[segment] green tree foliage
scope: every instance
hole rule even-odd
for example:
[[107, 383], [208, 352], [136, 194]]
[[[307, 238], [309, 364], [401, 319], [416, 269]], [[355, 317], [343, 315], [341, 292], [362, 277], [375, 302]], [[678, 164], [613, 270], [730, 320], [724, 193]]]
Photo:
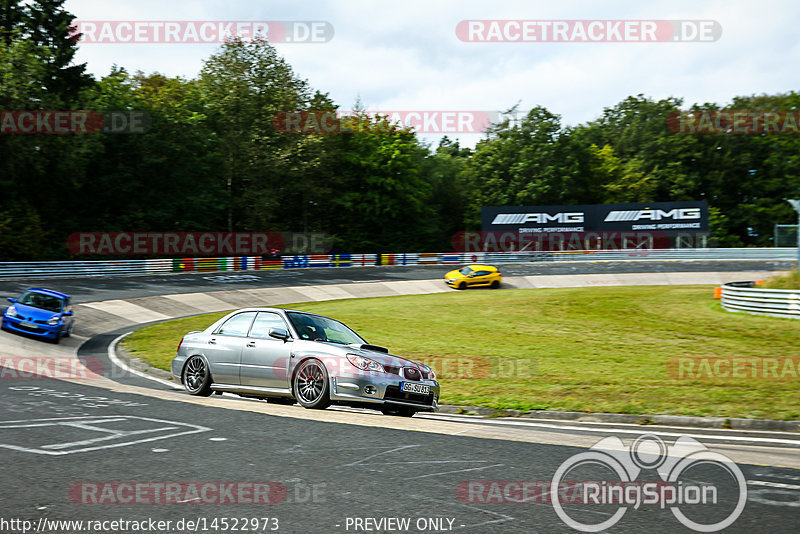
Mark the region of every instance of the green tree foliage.
[[[75, 18], [63, 9], [64, 0], [0, 0], [0, 110], [88, 109], [104, 113], [127, 110], [145, 113], [151, 126], [147, 133], [79, 135], [0, 135], [0, 260], [64, 258], [66, 236], [78, 231], [196, 231], [207, 230], [325, 232], [334, 236], [337, 250], [354, 252], [449, 249], [452, 236], [461, 230], [479, 228], [481, 206], [571, 204], [705, 200], [709, 202], [711, 231], [719, 246], [770, 245], [774, 223], [795, 223], [795, 214], [784, 198], [800, 198], [800, 134], [687, 134], [670, 131], [667, 119], [685, 105], [679, 97], [655, 100], [639, 94], [605, 109], [597, 120], [573, 127], [563, 126], [559, 115], [537, 105], [517, 121], [505, 120], [493, 125], [473, 150], [444, 137], [434, 149], [421, 142], [414, 131], [365, 114], [360, 106], [343, 123], [355, 127], [355, 133], [289, 132], [275, 126], [280, 112], [334, 112], [338, 107], [327, 94], [311, 87], [267, 41], [230, 40], [206, 60], [196, 79], [182, 79], [156, 73], [132, 75], [117, 66], [99, 80], [85, 74], [84, 64], [75, 64], [76, 41], [70, 26]], [[726, 108], [745, 110], [800, 110], [800, 93], [792, 93], [735, 97]], [[693, 110], [719, 109], [718, 103], [693, 104]]]
[[570, 204], [595, 203], [602, 193], [602, 184], [592, 178], [592, 153], [588, 147], [579, 143], [570, 129], [562, 128], [559, 116], [541, 107], [532, 109], [517, 125], [508, 120], [492, 127], [486, 140], [478, 143], [466, 176], [471, 190], [471, 195], [467, 217], [474, 221], [479, 217], [480, 206]]

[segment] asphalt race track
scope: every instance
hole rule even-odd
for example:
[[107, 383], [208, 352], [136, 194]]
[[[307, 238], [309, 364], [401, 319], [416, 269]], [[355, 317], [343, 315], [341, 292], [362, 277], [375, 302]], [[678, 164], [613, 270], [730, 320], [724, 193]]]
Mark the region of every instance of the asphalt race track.
[[[281, 532], [348, 532], [347, 518], [387, 517], [448, 519], [462, 532], [562, 532], [566, 530], [549, 503], [491, 503], [469, 502], [489, 494], [458, 495], [459, 488], [472, 481], [523, 481], [549, 483], [560, 464], [582, 448], [432, 434], [294, 419], [144, 398], [139, 395], [117, 394], [99, 396], [96, 388], [69, 383], [39, 380], [3, 380], [1, 447], [5, 449], [3, 515], [38, 522], [40, 518], [98, 520], [154, 518], [176, 522], [185, 518], [278, 518]], [[121, 504], [130, 494], [93, 489], [112, 482], [151, 484], [178, 482], [201, 484], [208, 482], [267, 483], [283, 487], [285, 501], [256, 504], [245, 503], [253, 497], [232, 495], [237, 504], [150, 504], [155, 492], [141, 498], [142, 504]], [[793, 507], [765, 504], [751, 499], [730, 531], [798, 532], [797, 490]], [[614, 532], [668, 531], [684, 532], [670, 512], [653, 506], [628, 511]], [[766, 467], [742, 466], [746, 479], [786, 485], [798, 472]], [[579, 504], [572, 509], [579, 519], [609, 512]], [[735, 495], [731, 477], [721, 477], [715, 482], [721, 494]], [[787, 493], [777, 490], [781, 500]]]
[[[77, 355], [102, 362], [105, 376], [73, 381], [28, 377], [0, 364], [0, 441], [4, 461], [0, 499], [0, 532], [140, 532], [148, 529], [170, 532], [418, 532], [521, 533], [574, 531], [557, 514], [548, 497], [550, 484], [559, 467], [603, 438], [619, 436], [627, 447], [640, 435], [650, 431], [671, 446], [679, 436], [692, 436], [705, 446], [736, 461], [746, 482], [747, 500], [742, 513], [725, 532], [799, 532], [800, 521], [800, 434], [787, 432], [743, 431], [490, 419], [440, 414], [403, 419], [383, 416], [375, 412], [331, 409], [317, 412], [224, 395], [198, 399], [162, 384], [126, 374], [107, 359], [107, 347], [118, 331], [88, 339]], [[0, 294], [11, 297], [27, 286], [46, 285], [73, 294], [75, 303], [173, 293], [327, 283], [438, 278], [449, 268], [433, 266], [189, 274], [160, 276], [0, 282]], [[504, 266], [506, 276], [676, 270], [710, 271], [779, 270], [790, 268], [784, 262], [661, 262], [657, 263], [595, 263]], [[735, 477], [713, 465], [689, 467], [680, 480], [686, 485], [713, 486], [718, 504], [683, 504], [679, 510], [695, 521], [721, 520], [733, 512], [740, 488]], [[563, 477], [566, 514], [575, 520], [595, 524], [612, 518], [618, 504], [577, 503], [574, 490], [583, 482], [608, 479], [609, 467], [587, 465]], [[610, 532], [691, 532], [668, 507], [652, 504], [630, 505]], [[82, 340], [73, 337], [55, 346], [0, 331], [0, 357], [74, 354]], [[661, 482], [654, 468], [645, 468], [634, 479], [640, 482]], [[159, 527], [133, 528], [130, 521], [171, 521]], [[98, 524], [54, 525], [51, 520], [106, 521]]]
[[[442, 278], [446, 272], [459, 266], [433, 265], [429, 266], [406, 266], [296, 269], [205, 273], [190, 272], [161, 275], [139, 275], [108, 277], [8, 280], [0, 280], [0, 295], [15, 297], [24, 289], [39, 284], [55, 288], [73, 296], [74, 303], [201, 291], [212, 291], [301, 285], [333, 284], [399, 280], [418, 280]], [[728, 260], [700, 261], [666, 261], [574, 262], [511, 264], [499, 266], [504, 277], [513, 276], [662, 272], [752, 271], [775, 271], [793, 269], [795, 261], [765, 261], [761, 260], [733, 261]]]

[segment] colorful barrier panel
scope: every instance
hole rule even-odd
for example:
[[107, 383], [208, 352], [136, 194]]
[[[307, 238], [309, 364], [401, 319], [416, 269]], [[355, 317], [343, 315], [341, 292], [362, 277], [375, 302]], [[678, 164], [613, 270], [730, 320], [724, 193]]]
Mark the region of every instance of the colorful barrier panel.
[[797, 248], [783, 248], [695, 249], [639, 249], [560, 251], [471, 252], [423, 253], [347, 254], [312, 255], [296, 255], [280, 257], [163, 258], [155, 259], [46, 262], [0, 262], [0, 279], [111, 276], [174, 272], [190, 272], [233, 271], [333, 267], [368, 267], [378, 265], [446, 265], [451, 266], [475, 263], [497, 264], [543, 262], [610, 261], [644, 261], [723, 260], [796, 261]]

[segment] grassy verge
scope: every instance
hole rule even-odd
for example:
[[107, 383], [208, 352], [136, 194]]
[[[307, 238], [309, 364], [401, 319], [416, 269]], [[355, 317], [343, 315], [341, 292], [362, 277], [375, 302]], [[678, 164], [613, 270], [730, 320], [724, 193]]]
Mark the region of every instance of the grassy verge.
[[785, 275], [775, 276], [764, 281], [760, 287], [770, 289], [800, 289], [800, 271], [793, 271]]
[[[392, 353], [443, 365], [441, 402], [525, 410], [538, 409], [645, 414], [649, 413], [785, 419], [800, 419], [800, 378], [678, 379], [667, 370], [671, 357], [730, 357], [754, 359], [781, 356], [799, 357], [799, 321], [724, 312], [711, 297], [713, 292], [709, 286], [675, 286], [484, 291], [478, 290], [418, 296], [404, 296], [296, 304], [288, 307], [316, 312], [344, 321], [372, 343], [389, 347]], [[129, 352], [167, 370], [182, 333], [204, 328], [223, 314], [218, 313], [160, 324], [139, 330], [124, 342]]]

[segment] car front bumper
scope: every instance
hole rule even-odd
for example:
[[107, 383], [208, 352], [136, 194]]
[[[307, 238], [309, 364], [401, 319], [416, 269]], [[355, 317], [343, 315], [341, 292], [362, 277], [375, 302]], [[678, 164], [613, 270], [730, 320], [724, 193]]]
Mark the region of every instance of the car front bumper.
[[[347, 403], [390, 404], [412, 407], [420, 411], [437, 411], [440, 387], [437, 381], [431, 380], [409, 381], [395, 375], [385, 376], [376, 374], [369, 376], [335, 376], [330, 378], [330, 392], [331, 400]], [[404, 392], [399, 389], [404, 381], [429, 386], [430, 394], [426, 394]]]
[[11, 331], [41, 338], [46, 338], [53, 339], [60, 335], [63, 325], [60, 323], [56, 325], [49, 325], [34, 323], [35, 327], [22, 326], [23, 321], [15, 317], [10, 317], [3, 314], [2, 321], [2, 327]]

